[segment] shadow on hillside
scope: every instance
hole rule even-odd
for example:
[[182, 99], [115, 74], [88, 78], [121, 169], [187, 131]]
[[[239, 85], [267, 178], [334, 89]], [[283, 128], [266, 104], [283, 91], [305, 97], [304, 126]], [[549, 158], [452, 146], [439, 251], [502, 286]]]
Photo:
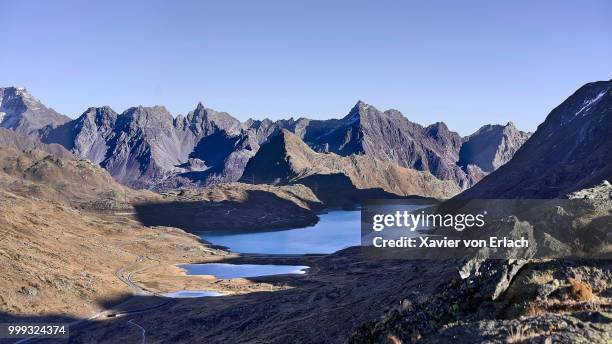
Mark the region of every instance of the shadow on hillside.
[[[146, 342], [184, 343], [251, 342], [281, 343], [294, 342], [343, 342], [363, 324], [380, 320], [382, 315], [391, 309], [397, 309], [399, 299], [423, 303], [437, 296], [440, 303], [439, 315], [449, 310], [468, 312], [480, 319], [495, 319], [503, 313], [492, 312], [490, 300], [483, 304], [489, 311], [474, 313], [482, 305], [476, 301], [461, 299], [459, 305], [447, 301], [462, 295], [455, 292], [456, 264], [453, 260], [435, 262], [420, 260], [399, 262], [392, 260], [362, 260], [358, 254], [359, 248], [350, 248], [317, 261], [319, 270], [310, 277], [292, 285], [292, 288], [273, 292], [257, 292], [241, 295], [184, 299], [172, 299], [150, 296], [137, 296], [124, 303], [125, 296], [97, 301], [100, 306], [119, 304], [97, 319], [85, 321], [70, 328], [71, 336], [69, 340], [40, 340], [35, 343], [139, 343], [142, 339], [142, 329], [146, 329]], [[563, 279], [564, 275], [556, 275], [562, 270], [569, 271], [597, 266], [609, 271], [610, 261], [585, 261], [579, 262], [558, 260], [554, 261], [533, 263], [534, 271], [553, 271], [553, 277]], [[0, 323], [72, 322], [80, 319], [53, 314], [30, 317], [23, 317], [0, 313]], [[430, 308], [401, 308], [407, 314], [421, 315], [415, 321], [439, 324], [437, 314], [428, 313]], [[0, 339], [0, 343], [13, 343], [17, 340]], [[507, 306], [502, 302], [497, 306]]]
[[[197, 158], [203, 161], [208, 166], [216, 166], [223, 165], [225, 160], [236, 148], [236, 146], [240, 139], [240, 137], [229, 137], [225, 131], [219, 131], [203, 138], [198, 142], [193, 151], [189, 156], [191, 158]], [[210, 147], [215, 147], [215, 150], [207, 149]]]
[[[27, 324], [68, 325], [69, 338], [43, 338], [31, 336], [26, 338], [32, 338], [26, 343], [89, 343], [95, 341], [89, 340], [77, 339], [80, 335], [89, 331], [88, 329], [92, 326], [102, 327], [106, 325], [111, 326], [119, 319], [130, 317], [159, 310], [169, 307], [174, 303], [175, 299], [153, 296], [135, 296], [131, 294], [126, 294], [110, 299], [100, 299], [96, 301], [99, 308], [104, 310], [97, 314], [95, 319], [80, 318], [51, 313], [34, 316], [18, 316], [0, 312], [0, 323], [5, 324]], [[124, 324], [123, 329], [129, 335], [133, 335], [135, 343], [139, 337], [141, 332], [136, 328], [129, 324]], [[117, 334], [110, 331], [105, 335], [97, 336], [95, 342], [115, 342], [112, 337]], [[22, 339], [23, 338], [0, 338], [0, 344], [10, 343], [14, 343]]]
[[412, 199], [416, 198], [421, 199], [424, 197], [416, 196], [400, 196], [386, 191], [381, 188], [358, 189], [348, 177], [340, 172], [334, 174], [321, 174], [309, 176], [298, 181], [299, 184], [303, 184], [309, 187], [322, 202], [328, 207], [343, 208], [353, 208], [357, 205], [363, 204], [363, 201], [369, 199]]
[[[188, 157], [199, 159], [207, 166], [207, 169], [202, 171], [193, 171], [182, 173], [179, 176], [187, 178], [193, 182], [198, 182], [206, 180], [209, 176], [222, 173], [223, 171], [225, 161], [241, 142], [245, 138], [228, 136], [226, 132], [220, 131], [203, 138], [198, 142], [193, 151]], [[215, 150], [206, 149], [206, 147], [215, 147]]]
[[[296, 277], [278, 280], [277, 284], [289, 286], [286, 290], [256, 292], [240, 295], [183, 299], [171, 299], [152, 296], [136, 296], [125, 302], [125, 296], [97, 301], [101, 307], [112, 308], [100, 318], [85, 321], [71, 328], [71, 338], [59, 340], [45, 339], [35, 343], [137, 343], [141, 341], [142, 331], [138, 326], [146, 329], [146, 341], [175, 343], [190, 342], [244, 342], [249, 338], [258, 342], [320, 342], [323, 338], [331, 342], [342, 342], [363, 323], [375, 320], [399, 300], [409, 297], [411, 290], [418, 287], [421, 292], [428, 293], [441, 283], [441, 275], [445, 270], [437, 266], [427, 267], [422, 261], [403, 265], [393, 261], [363, 261], [358, 253], [360, 248], [354, 247], [311, 263], [317, 267], [317, 272], [307, 278]], [[80, 319], [63, 317], [53, 314], [29, 318], [0, 314], [2, 322], [18, 323], [23, 322], [72, 322]], [[423, 280], [415, 282], [414, 273], [421, 273]], [[0, 343], [12, 343], [16, 340], [0, 340]]]
[[[316, 224], [318, 218], [312, 210], [303, 208], [291, 201], [282, 198], [272, 193], [258, 190], [245, 190], [247, 196], [242, 201], [226, 200], [218, 202], [192, 200], [139, 204], [134, 206], [137, 218], [141, 223], [147, 226], [166, 226], [175, 227], [192, 232], [216, 230], [252, 230], [302, 227]], [[311, 204], [316, 209], [317, 204]]]
[[[29, 337], [28, 344], [39, 343], [49, 344], [80, 343], [140, 343], [142, 339], [142, 331], [139, 325], [146, 329], [147, 340], [153, 335], [164, 342], [180, 343], [188, 339], [198, 338], [198, 331], [208, 323], [197, 320], [199, 315], [185, 313], [178, 318], [174, 315], [165, 317], [164, 313], [173, 313], [175, 309], [198, 310], [206, 314], [216, 310], [221, 310], [253, 302], [264, 303], [269, 301], [272, 294], [282, 293], [285, 297], [294, 293], [298, 289], [291, 289], [272, 292], [254, 292], [249, 294], [217, 297], [183, 298], [169, 298], [154, 296], [135, 296], [127, 294], [111, 299], [101, 299], [96, 302], [103, 310], [95, 319], [72, 317], [54, 313], [44, 314], [36, 316], [21, 316], [0, 312], [0, 323], [8, 325], [68, 325], [69, 338], [44, 338], [33, 336], [27, 336], [11, 338], [0, 338], [0, 344], [12, 344]], [[236, 319], [235, 323], [230, 322], [226, 324], [233, 327], [240, 326], [240, 320]], [[231, 317], [235, 317], [232, 312], [228, 314], [220, 314], [219, 318]], [[147, 320], [148, 317], [155, 319], [153, 327]], [[219, 326], [218, 322], [213, 320], [209, 326]], [[235, 331], [226, 335], [237, 335], [241, 331]], [[184, 324], [177, 328], [176, 323]]]

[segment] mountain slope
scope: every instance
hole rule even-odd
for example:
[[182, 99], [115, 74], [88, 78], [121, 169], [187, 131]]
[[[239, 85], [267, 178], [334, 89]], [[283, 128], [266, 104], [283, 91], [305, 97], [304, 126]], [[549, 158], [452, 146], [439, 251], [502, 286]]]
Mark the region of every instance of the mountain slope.
[[570, 192], [596, 185], [607, 179], [612, 179], [612, 139], [612, 81], [600, 81], [584, 85], [551, 112], [535, 132], [516, 153], [510, 161], [488, 176], [475, 186], [458, 196], [464, 198], [551, 198], [562, 197]]
[[0, 264], [2, 268], [0, 307], [0, 321], [13, 323], [17, 319], [44, 319], [49, 322], [68, 321], [69, 317], [84, 318], [124, 301], [134, 293], [132, 289], [118, 278], [124, 269], [126, 274], [142, 262], [146, 266], [152, 262], [171, 265], [188, 261], [200, 262], [211, 257], [216, 250], [203, 246], [199, 238], [171, 228], [151, 228], [140, 224], [129, 216], [131, 204], [159, 199], [158, 195], [145, 191], [134, 191], [120, 185], [103, 169], [86, 161], [64, 160], [36, 149], [20, 150], [0, 145], [0, 237]]
[[54, 110], [45, 106], [37, 99], [31, 96], [25, 88], [8, 87], [4, 88], [0, 88], [0, 127], [10, 129], [22, 134], [31, 134], [36, 130], [44, 127], [48, 125], [55, 126], [71, 121], [69, 117], [59, 114]]
[[241, 180], [245, 182], [266, 183], [300, 183], [310, 180], [314, 177], [328, 176], [340, 181], [343, 175], [356, 189], [373, 189], [378, 188], [395, 195], [414, 195], [445, 198], [456, 193], [460, 190], [453, 182], [439, 180], [429, 173], [401, 167], [389, 162], [368, 156], [355, 154], [345, 157], [332, 153], [318, 153], [314, 151], [294, 134], [283, 129], [260, 148], [256, 155], [248, 162]]
[[19, 134], [14, 131], [2, 128], [0, 128], [0, 146], [8, 147], [22, 151], [37, 149], [56, 156], [65, 160], [74, 160], [75, 156], [61, 145], [57, 144], [43, 144], [29, 137]]
[[0, 189], [21, 195], [81, 209], [96, 210], [124, 209], [134, 202], [157, 199], [156, 195], [147, 191], [137, 191], [126, 188], [115, 181], [107, 171], [85, 160], [67, 160], [38, 149], [21, 150], [5, 146], [0, 146]]

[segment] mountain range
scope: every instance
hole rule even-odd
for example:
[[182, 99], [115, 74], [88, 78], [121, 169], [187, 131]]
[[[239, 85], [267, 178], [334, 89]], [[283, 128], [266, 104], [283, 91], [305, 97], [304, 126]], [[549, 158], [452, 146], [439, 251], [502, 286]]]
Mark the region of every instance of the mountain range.
[[[262, 145], [285, 130], [294, 134], [295, 139], [306, 144], [293, 147], [304, 147], [329, 158], [316, 161], [350, 161], [338, 157], [353, 157], [353, 162], [371, 159], [370, 164], [384, 164], [396, 171], [400, 168], [429, 173], [439, 181], [452, 181], [451, 191], [466, 189], [509, 160], [530, 134], [520, 131], [513, 125], [487, 125], [468, 137], [462, 137], [441, 122], [425, 127], [410, 121], [397, 110], [381, 111], [361, 101], [356, 104], [345, 117], [339, 119], [315, 120], [304, 118], [273, 121], [268, 119], [240, 121], [228, 114], [207, 108], [200, 103], [185, 116], [180, 115], [173, 117], [163, 106], [133, 107], [119, 114], [107, 106], [89, 108], [74, 121], [48, 108], [21, 88], [8, 87], [0, 89], [2, 116], [0, 127], [11, 129], [44, 143], [60, 144], [79, 158], [86, 159], [107, 169], [114, 178], [123, 184], [134, 188], [165, 189], [203, 185], [240, 180], [250, 159], [254, 157]], [[379, 180], [375, 183], [355, 182], [355, 174], [350, 179], [357, 185], [365, 185], [393, 191], [419, 189], [417, 180], [413, 186], [399, 185], [392, 179]]]

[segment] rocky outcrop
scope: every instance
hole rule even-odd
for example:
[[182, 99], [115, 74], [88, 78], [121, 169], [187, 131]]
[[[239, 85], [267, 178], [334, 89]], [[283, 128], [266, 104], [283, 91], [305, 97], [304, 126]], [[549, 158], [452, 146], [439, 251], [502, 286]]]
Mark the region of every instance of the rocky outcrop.
[[517, 265], [500, 261], [487, 261], [495, 275], [501, 276], [513, 270], [513, 279], [502, 280], [506, 291], [493, 301], [480, 293], [489, 281], [488, 277], [477, 280], [450, 280], [446, 286], [437, 289], [436, 294], [428, 297], [407, 298], [399, 302], [400, 306], [390, 311], [380, 321], [370, 324], [365, 324], [349, 338], [348, 343], [399, 343], [418, 341], [426, 343], [471, 342], [509, 343], [586, 342], [607, 342], [611, 339], [612, 321], [610, 317], [609, 293], [612, 283], [609, 261], [589, 262], [554, 261], [525, 263], [520, 270]]
[[282, 184], [287, 183], [299, 183], [306, 181], [313, 183], [318, 178], [344, 175], [356, 189], [365, 189], [380, 188], [389, 194], [400, 195], [415, 195], [444, 198], [456, 193], [460, 190], [453, 182], [439, 180], [429, 173], [401, 167], [389, 162], [365, 155], [354, 154], [346, 157], [331, 153], [316, 153], [298, 137], [287, 130], [281, 130], [278, 134], [272, 137], [262, 146], [254, 157], [248, 162], [241, 180], [245, 182]]
[[612, 134], [612, 81], [600, 81], [584, 85], [549, 114], [544, 122], [516, 153], [510, 161], [488, 176], [476, 185], [458, 196], [464, 198], [551, 198], [560, 197], [574, 191], [599, 184], [604, 180], [612, 180], [612, 142], [610, 138]]
[[208, 136], [222, 130], [230, 134], [236, 134], [240, 125], [239, 121], [228, 114], [224, 112], [220, 112], [204, 107], [202, 103], [198, 103], [196, 109], [188, 113], [187, 117], [177, 116], [175, 123], [178, 130], [190, 130], [195, 136], [200, 137]]
[[531, 133], [526, 133], [518, 130], [512, 122], [505, 125], [485, 125], [473, 134], [465, 138], [459, 152], [459, 159], [458, 163], [464, 170], [468, 169], [470, 165], [478, 166], [481, 170], [487, 173], [491, 173], [509, 161], [528, 138], [530, 137]]
[[49, 125], [56, 126], [70, 121], [69, 117], [59, 114], [54, 110], [43, 105], [40, 101], [29, 94], [26, 89], [14, 87], [0, 88], [0, 127], [10, 129], [22, 134], [31, 135], [36, 130]]
[[566, 196], [570, 199], [578, 199], [601, 200], [612, 200], [612, 186], [609, 181], [605, 180], [603, 182], [593, 187], [573, 192]]

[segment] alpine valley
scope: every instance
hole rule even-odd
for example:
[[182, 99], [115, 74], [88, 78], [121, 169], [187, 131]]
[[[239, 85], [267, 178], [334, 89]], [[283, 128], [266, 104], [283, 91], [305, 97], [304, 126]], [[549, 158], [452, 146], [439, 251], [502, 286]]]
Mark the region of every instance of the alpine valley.
[[[207, 108], [200, 103], [186, 115], [173, 115], [162, 106], [136, 106], [119, 113], [107, 106], [88, 108], [74, 120], [46, 106], [21, 87], [0, 88], [0, 323], [70, 323], [70, 343], [473, 343], [610, 343], [612, 336], [612, 162], [612, 86], [612, 80], [586, 83], [550, 112], [534, 133], [522, 132], [513, 124], [487, 124], [464, 138], [441, 122], [425, 126], [412, 122], [397, 110], [382, 111], [359, 100], [344, 117], [325, 120], [301, 119], [240, 121], [227, 113]], [[480, 199], [495, 211], [488, 212], [487, 223], [496, 224], [498, 240], [517, 234], [530, 240], [528, 247], [515, 247], [521, 255], [486, 259], [481, 250], [460, 259], [405, 259], [383, 256], [372, 259], [360, 245], [360, 208], [366, 199], [415, 200], [428, 207], [469, 206]], [[501, 206], [505, 201], [539, 201], [535, 206]], [[29, 337], [18, 343], [67, 341]]]

